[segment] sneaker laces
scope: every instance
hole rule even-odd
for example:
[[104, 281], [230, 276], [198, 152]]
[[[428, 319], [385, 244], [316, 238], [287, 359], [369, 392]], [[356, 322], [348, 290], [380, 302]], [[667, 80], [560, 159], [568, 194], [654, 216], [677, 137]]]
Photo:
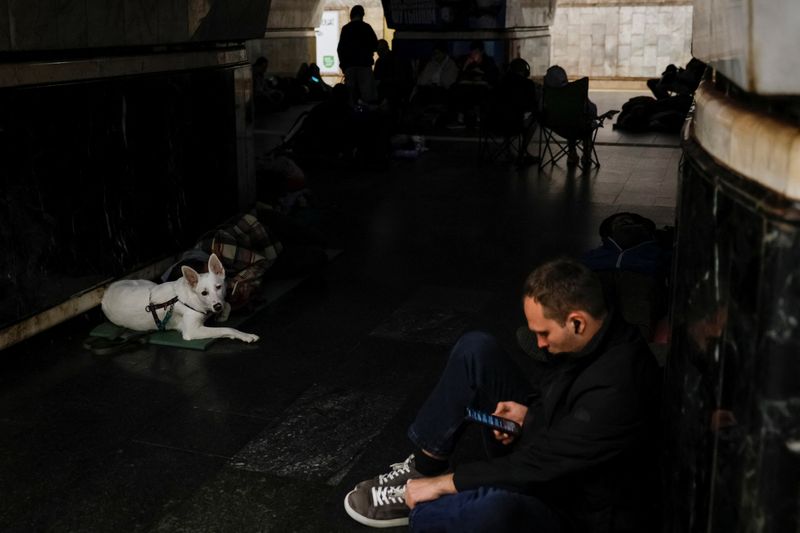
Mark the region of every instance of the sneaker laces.
[[390, 465], [392, 471], [388, 473], [379, 475], [379, 485], [386, 485], [387, 483], [404, 474], [410, 473], [411, 469], [411, 463], [415, 456], [412, 454], [403, 462]]
[[395, 504], [405, 504], [405, 485], [399, 486], [374, 486], [371, 488], [373, 504], [376, 507]]

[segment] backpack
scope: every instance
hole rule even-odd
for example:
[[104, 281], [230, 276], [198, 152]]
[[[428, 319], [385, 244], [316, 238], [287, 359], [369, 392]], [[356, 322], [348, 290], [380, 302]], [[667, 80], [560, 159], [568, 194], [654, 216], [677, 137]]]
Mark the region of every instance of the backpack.
[[649, 340], [654, 336], [656, 322], [665, 315], [668, 301], [667, 282], [671, 259], [671, 242], [665, 243], [652, 220], [635, 213], [621, 212], [608, 217], [601, 223], [599, 231], [603, 245], [584, 253], [583, 262], [598, 275], [610, 302], [619, 308], [624, 319], [631, 324], [638, 326], [644, 337]]
[[613, 129], [619, 129], [632, 132], [645, 132], [649, 130], [652, 110], [656, 102], [655, 98], [648, 96], [639, 96], [631, 98], [624, 104], [615, 124]]

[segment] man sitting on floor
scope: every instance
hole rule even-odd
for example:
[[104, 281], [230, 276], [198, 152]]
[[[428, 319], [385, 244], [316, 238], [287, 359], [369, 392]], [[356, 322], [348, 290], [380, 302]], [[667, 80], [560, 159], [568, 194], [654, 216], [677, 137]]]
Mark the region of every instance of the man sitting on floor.
[[[453, 348], [443, 374], [407, 432], [416, 449], [405, 462], [393, 465], [390, 472], [360, 483], [345, 497], [345, 509], [356, 521], [376, 528], [409, 524], [412, 531], [445, 531], [630, 532], [653, 531], [653, 502], [660, 500], [654, 471], [657, 454], [654, 446], [660, 382], [656, 361], [638, 332], [606, 306], [600, 281], [588, 268], [572, 260], [560, 259], [539, 266], [524, 284], [523, 306], [528, 325], [548, 359], [542, 380], [534, 387], [491, 336], [477, 332], [466, 333]], [[488, 459], [450, 467], [448, 460], [463, 429], [468, 406], [512, 420], [522, 426], [520, 437], [486, 429]]]

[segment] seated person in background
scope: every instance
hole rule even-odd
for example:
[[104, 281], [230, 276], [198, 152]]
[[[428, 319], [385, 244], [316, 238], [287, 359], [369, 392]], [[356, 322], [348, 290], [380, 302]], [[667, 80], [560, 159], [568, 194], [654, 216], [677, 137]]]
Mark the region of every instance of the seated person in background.
[[268, 60], [263, 56], [258, 58], [252, 66], [253, 94], [253, 101], [257, 113], [273, 110], [282, 109], [286, 106], [284, 93], [270, 86], [267, 79], [266, 74], [268, 66]]
[[687, 64], [685, 69], [677, 67], [673, 64], [668, 65], [660, 78], [647, 80], [647, 85], [657, 100], [664, 99], [674, 95], [686, 95], [694, 93], [700, 82], [706, 66], [702, 61], [692, 58]]
[[412, 101], [424, 105], [444, 103], [447, 99], [447, 91], [457, 80], [459, 73], [458, 66], [447, 53], [447, 44], [443, 41], [438, 41], [434, 46], [432, 56], [425, 64], [418, 77], [417, 82], [411, 97]]
[[492, 86], [496, 84], [499, 78], [499, 71], [492, 57], [486, 54], [483, 42], [475, 40], [471, 43], [469, 52], [462, 63], [457, 83], [486, 84]]
[[315, 101], [319, 101], [327, 98], [330, 93], [332, 88], [322, 78], [318, 65], [312, 62], [311, 64], [302, 63], [298, 70], [296, 77], [297, 83], [303, 87], [307, 95], [307, 100]]
[[378, 102], [387, 102], [392, 110], [400, 110], [407, 101], [413, 85], [411, 64], [406, 60], [393, 52], [385, 39], [379, 39], [377, 46], [378, 57], [374, 69], [374, 75], [377, 85]]
[[466, 122], [474, 123], [477, 116], [477, 110], [482, 103], [491, 88], [495, 86], [499, 79], [499, 71], [492, 57], [485, 53], [483, 41], [473, 41], [470, 46], [470, 51], [463, 60], [456, 83], [450, 88], [451, 100], [451, 110], [455, 115], [455, 121], [450, 127], [463, 127]]
[[485, 106], [482, 121], [487, 120], [490, 128], [505, 134], [514, 135], [522, 131], [522, 144], [518, 157], [517, 164], [531, 164], [539, 160], [527, 153], [527, 147], [534, 132], [539, 110], [539, 97], [540, 89], [534, 81], [530, 79], [530, 65], [523, 58], [515, 58], [510, 63], [507, 71], [501, 79], [497, 86], [491, 93]]
[[[547, 70], [543, 81], [545, 90], [548, 88], [557, 88], [565, 86], [569, 83], [568, 77], [566, 72], [560, 65], [553, 65]], [[597, 106], [587, 97], [585, 109], [585, 116], [588, 124], [594, 121], [600, 121], [600, 123], [607, 118], [611, 118], [619, 111], [615, 110], [611, 110], [598, 117], [597, 110]], [[569, 165], [573, 165], [578, 162], [578, 158], [575, 140], [569, 140], [569, 151], [567, 157], [567, 161]], [[583, 155], [584, 163], [587, 163], [590, 157], [587, 148], [591, 145], [591, 141], [588, 137], [584, 143], [584, 151]]]
[[[412, 531], [514, 532], [518, 531], [594, 533], [655, 531], [653, 507], [658, 504], [657, 450], [660, 379], [656, 360], [637, 331], [606, 305], [599, 279], [586, 267], [570, 259], [560, 259], [543, 264], [529, 275], [524, 285], [522, 304], [528, 324], [548, 362], [539, 381], [531, 383], [494, 338], [483, 332], [466, 333], [454, 346], [440, 379], [407, 431], [415, 452], [405, 462], [394, 465], [391, 472], [360, 483], [345, 497], [345, 511], [357, 521], [376, 528], [409, 524]], [[512, 420], [522, 427], [518, 436], [484, 428], [486, 459], [451, 466], [448, 461], [464, 428], [467, 407]]]
[[622, 107], [622, 111], [613, 128], [633, 132], [657, 131], [671, 133], [679, 133], [693, 102], [693, 95], [701, 80], [705, 69], [705, 63], [693, 58], [687, 65], [685, 69], [678, 68], [674, 65], [669, 65], [660, 79], [650, 79], [647, 83], [655, 98], [647, 96], [636, 96], [628, 100]]
[[[560, 65], [553, 65], [547, 69], [546, 73], [543, 80], [544, 87], [549, 88], [556, 88], [566, 86], [569, 82], [566, 71]], [[586, 118], [593, 119], [597, 117], [597, 106], [591, 100], [587, 98], [586, 107]]]
[[308, 113], [300, 129], [293, 139], [293, 152], [297, 159], [307, 164], [349, 164], [353, 163], [375, 165], [383, 165], [388, 161], [391, 124], [385, 113], [375, 110], [370, 110], [363, 106], [353, 107], [349, 104], [350, 94], [345, 84], [338, 84], [332, 88], [330, 97], [313, 107]]
[[329, 97], [313, 107], [309, 112], [299, 131], [293, 140], [295, 155], [301, 159], [321, 158], [333, 161], [352, 159], [357, 145], [357, 126], [356, 113], [350, 105], [350, 96], [347, 87], [343, 84], [338, 84], [333, 87]]

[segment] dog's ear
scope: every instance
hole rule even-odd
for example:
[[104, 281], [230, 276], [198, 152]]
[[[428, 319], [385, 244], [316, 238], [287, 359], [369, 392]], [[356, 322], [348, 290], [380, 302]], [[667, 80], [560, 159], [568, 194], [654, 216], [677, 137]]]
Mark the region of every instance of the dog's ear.
[[209, 259], [208, 264], [208, 271], [215, 275], [224, 277], [225, 273], [225, 269], [216, 254], [212, 253]]
[[198, 274], [195, 270], [188, 266], [184, 265], [181, 269], [183, 276], [187, 281], [192, 288], [196, 287], [198, 280]]

